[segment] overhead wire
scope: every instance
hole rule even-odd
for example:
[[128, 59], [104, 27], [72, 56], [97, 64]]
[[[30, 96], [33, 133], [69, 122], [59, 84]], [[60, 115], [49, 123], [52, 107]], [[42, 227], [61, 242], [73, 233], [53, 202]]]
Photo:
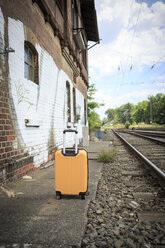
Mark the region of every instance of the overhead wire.
[[163, 57], [164, 59], [165, 55], [161, 56], [157, 61], [158, 62], [156, 62], [152, 65], [150, 69], [153, 69], [157, 63], [159, 63], [162, 59]]
[[137, 78], [137, 81], [142, 78], [143, 78], [152, 70], [153, 70], [154, 67], [164, 58], [165, 58], [165, 54], [159, 58], [148, 70], [144, 73], [142, 77]]
[[[135, 27], [133, 32], [132, 37], [129, 48], [129, 52], [127, 56], [126, 65], [125, 69], [122, 65], [121, 60], [120, 61], [120, 65], [118, 67], [118, 71], [121, 71], [123, 79], [122, 82], [122, 84], [125, 78], [126, 73], [128, 65], [128, 62], [130, 57], [132, 58], [131, 54], [132, 50], [132, 47], [134, 42], [134, 38], [136, 33], [137, 27], [139, 20], [140, 15], [142, 8], [143, 0], [142, 0], [140, 6], [137, 17]], [[143, 76], [139, 78], [143, 78], [160, 62], [165, 56], [165, 55], [163, 55], [155, 62], [153, 64], [146, 72]], [[133, 0], [131, 2], [130, 8], [130, 12], [128, 20], [127, 31], [127, 33], [130, 25], [130, 23], [132, 12], [133, 4]], [[139, 83], [137, 82], [138, 80], [137, 79], [136, 82], [124, 83], [123, 85], [127, 84], [136, 85], [143, 84], [145, 83], [141, 80], [139, 80], [140, 81]], [[133, 68], [133, 64], [131, 60], [131, 66], [130, 64], [129, 73]], [[156, 83], [154, 80], [152, 83]]]
[[[126, 61], [126, 65], [125, 70], [121, 62], [121, 59], [120, 61], [120, 65], [118, 65], [118, 71], [121, 71], [123, 79], [122, 82], [123, 83], [127, 69], [128, 65], [128, 61], [130, 57], [132, 58], [131, 54], [132, 50], [132, 47], [134, 42], [134, 38], [136, 33], [137, 27], [139, 21], [140, 15], [142, 9], [142, 5], [144, 0], [141, 0], [141, 1], [137, 17], [135, 27], [133, 32], [131, 41], [129, 46], [129, 50]], [[129, 27], [130, 27], [132, 11], [133, 7], [133, 0], [132, 0], [130, 6], [129, 19], [128, 17], [127, 32], [128, 32]], [[143, 76], [143, 77], [159, 63], [165, 56], [165, 55], [164, 55], [160, 57], [147, 71]], [[129, 71], [131, 71], [133, 68], [133, 64], [131, 60], [131, 63]], [[126, 83], [129, 84], [144, 84], [144, 82], [137, 83], [129, 82], [131, 83]]]
[[[134, 0], [131, 0], [130, 8], [128, 20], [126, 31], [128, 34], [128, 30], [130, 25], [132, 13], [133, 5]], [[118, 66], [118, 71], [120, 71], [119, 67], [120, 68], [121, 68], [122, 77], [124, 78], [124, 72], [123, 67], [121, 62], [121, 58], [120, 60], [120, 66]], [[126, 40], [126, 36], [123, 43], [125, 45]]]
[[[144, 81], [143, 78], [150, 72], [151, 72], [152, 69], [165, 57], [165, 55], [162, 56], [148, 69], [141, 77], [139, 76], [136, 81], [136, 82], [125, 83], [124, 85], [129, 85], [127, 84], [134, 85], [146, 84], [142, 81]], [[161, 75], [165, 73], [164, 68], [162, 72], [160, 72], [160, 76]], [[157, 83], [156, 81], [153, 81], [152, 84]], [[159, 82], [162, 83], [164, 82]]]
[[[128, 61], [130, 57], [133, 57], [130, 55], [132, 51], [131, 52], [133, 44], [135, 35], [136, 32], [139, 19], [142, 8], [143, 0], [141, 0], [141, 2], [137, 17], [135, 27], [133, 32], [131, 41], [129, 46], [129, 50], [126, 61], [126, 66], [125, 68], [123, 80], [124, 80], [125, 75], [127, 70], [128, 65]], [[131, 71], [133, 67], [133, 66], [131, 63], [130, 70]]]

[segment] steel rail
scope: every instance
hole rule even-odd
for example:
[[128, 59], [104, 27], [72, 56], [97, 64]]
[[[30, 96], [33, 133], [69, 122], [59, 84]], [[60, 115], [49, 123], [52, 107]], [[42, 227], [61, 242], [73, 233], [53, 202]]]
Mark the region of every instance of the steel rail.
[[120, 130], [119, 132], [127, 133], [133, 135], [141, 137], [158, 143], [161, 145], [165, 145], [165, 141], [164, 140], [160, 140], [156, 138], [151, 137], [137, 133], [130, 131], [122, 130], [124, 131]]
[[154, 136], [156, 137], [165, 138], [165, 132], [160, 132], [146, 131], [136, 130], [132, 130], [132, 132], [138, 133], [143, 135], [155, 137]]
[[113, 129], [113, 131], [116, 135], [118, 137], [127, 145], [130, 149], [131, 150], [142, 160], [143, 160], [143, 162], [147, 163], [151, 168], [153, 170], [164, 180], [165, 180], [165, 173], [161, 170], [153, 163], [148, 159], [140, 152], [125, 139], [119, 134], [115, 131]]
[[165, 131], [165, 128], [136, 128], [135, 126], [134, 130], [141, 131]]

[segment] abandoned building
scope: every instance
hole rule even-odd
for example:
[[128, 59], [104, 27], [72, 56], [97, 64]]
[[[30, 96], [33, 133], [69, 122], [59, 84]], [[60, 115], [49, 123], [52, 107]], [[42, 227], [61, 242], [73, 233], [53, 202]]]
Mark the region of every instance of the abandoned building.
[[[88, 41], [99, 42], [96, 12], [94, 0], [1, 0], [0, 3], [0, 184], [11, 178], [17, 178], [29, 172], [53, 159], [55, 150], [61, 147], [63, 142], [63, 137], [62, 133], [65, 128], [76, 128], [78, 131], [78, 136], [79, 142], [85, 143], [88, 139], [87, 100], [88, 78]], [[68, 134], [67, 139], [67, 145], [72, 146], [74, 141], [73, 137]]]

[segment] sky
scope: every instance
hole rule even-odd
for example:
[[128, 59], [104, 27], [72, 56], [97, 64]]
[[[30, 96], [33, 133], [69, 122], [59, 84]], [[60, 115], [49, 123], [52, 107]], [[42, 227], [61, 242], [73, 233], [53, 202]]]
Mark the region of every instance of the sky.
[[147, 100], [148, 96], [160, 93], [165, 94], [165, 0], [95, 0], [95, 4], [97, 15], [100, 43], [89, 50], [89, 84], [95, 84], [97, 91], [94, 96], [96, 101], [100, 103], [104, 103], [104, 107], [101, 107], [95, 111], [100, 115], [101, 120], [106, 116], [105, 111], [110, 108], [115, 108], [120, 106], [129, 102], [135, 104], [144, 100]]

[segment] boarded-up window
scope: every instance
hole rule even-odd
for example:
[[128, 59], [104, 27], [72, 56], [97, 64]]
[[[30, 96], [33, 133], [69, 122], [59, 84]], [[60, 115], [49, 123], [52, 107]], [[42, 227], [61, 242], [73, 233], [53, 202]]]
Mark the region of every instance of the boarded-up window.
[[24, 77], [38, 84], [38, 54], [36, 50], [32, 44], [30, 42], [26, 41], [25, 40], [24, 51]]
[[66, 100], [67, 104], [67, 121], [70, 122], [71, 122], [71, 110], [70, 95], [70, 85], [68, 81], [66, 83], [66, 92], [67, 102]]

